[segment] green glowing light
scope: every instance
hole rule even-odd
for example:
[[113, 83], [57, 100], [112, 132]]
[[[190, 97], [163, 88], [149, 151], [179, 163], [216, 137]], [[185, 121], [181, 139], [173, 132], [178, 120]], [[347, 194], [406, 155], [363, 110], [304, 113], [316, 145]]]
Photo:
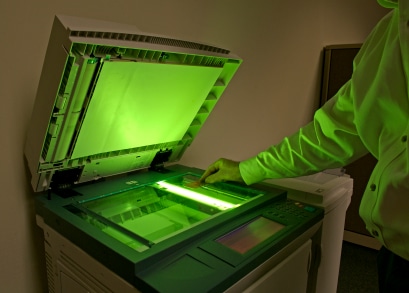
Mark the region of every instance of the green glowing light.
[[160, 187], [165, 188], [171, 192], [190, 199], [215, 207], [221, 210], [225, 210], [239, 206], [239, 204], [234, 204], [230, 203], [217, 199], [201, 194], [197, 192], [180, 187], [163, 181], [157, 182], [157, 183]]

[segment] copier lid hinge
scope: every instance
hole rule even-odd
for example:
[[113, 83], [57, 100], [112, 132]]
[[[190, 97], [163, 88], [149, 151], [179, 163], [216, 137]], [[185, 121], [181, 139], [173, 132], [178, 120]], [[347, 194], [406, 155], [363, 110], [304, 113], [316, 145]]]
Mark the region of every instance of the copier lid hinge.
[[60, 196], [64, 198], [80, 195], [79, 193], [71, 189], [71, 188], [78, 180], [80, 175], [81, 169], [79, 168], [75, 168], [73, 169], [57, 171], [56, 171], [53, 176], [50, 185], [50, 189], [55, 193]]
[[164, 167], [164, 163], [168, 161], [172, 153], [172, 149], [164, 149], [166, 150], [161, 150], [157, 152], [155, 156], [150, 165], [149, 171], [150, 170], [155, 171], [160, 173], [164, 173], [168, 172]]

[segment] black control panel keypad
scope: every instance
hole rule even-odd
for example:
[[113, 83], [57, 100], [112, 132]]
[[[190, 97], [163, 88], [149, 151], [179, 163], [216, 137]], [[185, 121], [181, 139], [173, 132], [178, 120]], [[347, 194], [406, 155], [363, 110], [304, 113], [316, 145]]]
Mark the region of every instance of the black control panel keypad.
[[270, 209], [267, 211], [267, 215], [277, 219], [286, 219], [293, 218], [291, 219], [297, 218], [301, 220], [302, 219], [310, 218], [317, 210], [317, 208], [307, 204], [289, 199], [285, 200], [287, 201], [282, 201], [272, 204]]

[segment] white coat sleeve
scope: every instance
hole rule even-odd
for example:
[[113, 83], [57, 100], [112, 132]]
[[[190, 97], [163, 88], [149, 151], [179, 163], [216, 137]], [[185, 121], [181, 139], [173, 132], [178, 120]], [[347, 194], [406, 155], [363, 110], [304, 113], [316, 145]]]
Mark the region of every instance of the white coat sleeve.
[[354, 107], [353, 98], [351, 95], [351, 81], [349, 81], [339, 90], [337, 94], [315, 113], [313, 121], [308, 124], [293, 135], [285, 138], [278, 144], [271, 147], [252, 158], [241, 162], [239, 166], [241, 175], [246, 183], [250, 184], [261, 181], [268, 178], [281, 178], [294, 177], [306, 175], [331, 168], [341, 167], [364, 155], [368, 152], [358, 136], [356, 128], [354, 124]]

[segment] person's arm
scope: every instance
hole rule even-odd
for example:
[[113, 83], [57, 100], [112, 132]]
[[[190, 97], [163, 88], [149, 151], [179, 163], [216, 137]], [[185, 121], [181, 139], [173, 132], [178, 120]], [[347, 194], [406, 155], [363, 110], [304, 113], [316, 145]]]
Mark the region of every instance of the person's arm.
[[[368, 150], [361, 141], [357, 128], [354, 122], [361, 117], [355, 117], [355, 113], [359, 112], [368, 89], [374, 81], [366, 77], [366, 72], [373, 72], [379, 65], [375, 62], [380, 62], [381, 56], [377, 59], [373, 57], [379, 55], [379, 45], [385, 43], [389, 35], [390, 20], [396, 13], [392, 11], [377, 25], [362, 47], [354, 61], [354, 73], [350, 81], [341, 88], [334, 97], [315, 113], [314, 120], [297, 132], [276, 145], [271, 147], [254, 157], [239, 163], [235, 162], [217, 161], [203, 175], [200, 182], [214, 182], [218, 180], [233, 181], [243, 180], [248, 185], [269, 178], [281, 178], [303, 176], [326, 169], [344, 166], [366, 154]], [[376, 142], [371, 144], [373, 154], [377, 154]], [[361, 126], [367, 123], [370, 128], [371, 121], [360, 121]], [[366, 131], [364, 127], [362, 131]]]
[[291, 136], [283, 139], [280, 143], [271, 147], [252, 158], [241, 162], [237, 162], [221, 159], [210, 165], [201, 178], [200, 182], [212, 183], [222, 181], [235, 181], [250, 184], [269, 178], [281, 178], [294, 177], [306, 175], [326, 169], [344, 166], [367, 152], [358, 135], [354, 123], [354, 111], [353, 98], [350, 93], [350, 81], [323, 107], [317, 111], [313, 121]]
[[368, 152], [362, 143], [355, 126], [354, 121], [354, 99], [350, 91], [351, 83], [350, 81], [343, 86], [339, 92], [320, 109], [315, 113], [314, 120], [301, 129], [290, 137], [286, 138], [280, 143], [260, 153], [256, 156], [240, 163], [240, 173], [243, 179], [248, 185], [268, 178], [282, 178], [303, 176], [327, 169], [340, 167], [344, 166]]

